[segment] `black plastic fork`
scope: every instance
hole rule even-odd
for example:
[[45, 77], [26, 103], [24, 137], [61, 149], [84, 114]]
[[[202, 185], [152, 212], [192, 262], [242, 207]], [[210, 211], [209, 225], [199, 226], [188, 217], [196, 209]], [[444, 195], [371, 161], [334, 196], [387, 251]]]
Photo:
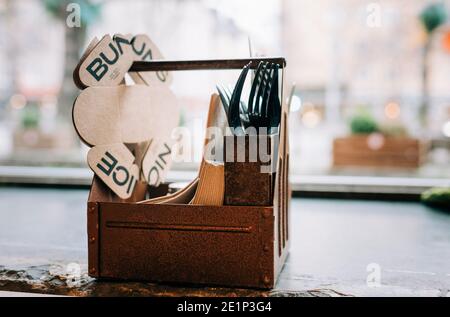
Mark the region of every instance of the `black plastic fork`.
[[274, 75], [272, 84], [272, 88], [270, 92], [270, 96], [268, 102], [268, 113], [270, 120], [270, 134], [274, 134], [278, 132], [278, 127], [280, 123], [281, 119], [281, 104], [279, 98], [279, 80], [278, 76], [279, 72], [279, 65], [275, 63], [274, 68]]
[[251, 89], [248, 106], [248, 113], [250, 122], [250, 126], [254, 127], [259, 132], [260, 128], [268, 128], [271, 122], [270, 112], [270, 100], [273, 83], [274, 80], [275, 70], [274, 64], [261, 63], [258, 67], [253, 84]]
[[250, 67], [251, 63], [248, 63], [243, 69], [236, 84], [232, 94], [228, 109], [228, 114], [227, 114], [229, 126], [234, 129], [234, 135], [243, 135], [245, 134], [243, 129], [240, 115], [241, 101], [241, 96], [246, 77]]

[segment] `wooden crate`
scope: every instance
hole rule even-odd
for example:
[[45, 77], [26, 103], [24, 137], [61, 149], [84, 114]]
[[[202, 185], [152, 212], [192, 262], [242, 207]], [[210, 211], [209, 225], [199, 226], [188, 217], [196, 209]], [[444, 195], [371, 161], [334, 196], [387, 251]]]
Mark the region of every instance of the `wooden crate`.
[[418, 139], [403, 137], [386, 137], [376, 136], [377, 140], [370, 140], [370, 136], [362, 135], [360, 136], [351, 136], [335, 139], [333, 143], [333, 166], [338, 167], [347, 167], [351, 166], [366, 167], [410, 168], [417, 168], [425, 161], [427, 150], [427, 144]]

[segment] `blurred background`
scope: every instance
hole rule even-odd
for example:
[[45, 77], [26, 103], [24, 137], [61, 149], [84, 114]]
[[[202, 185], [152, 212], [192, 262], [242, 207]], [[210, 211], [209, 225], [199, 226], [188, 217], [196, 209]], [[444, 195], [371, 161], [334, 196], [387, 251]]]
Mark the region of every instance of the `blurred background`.
[[[450, 175], [450, 1], [404, 0], [365, 1], [361, 0], [246, 0], [129, 0], [80, 0], [76, 1], [36, 0], [0, 0], [0, 166], [0, 173], [12, 174], [25, 167], [53, 167], [76, 168], [66, 175], [66, 180], [88, 170], [85, 160], [87, 147], [81, 144], [72, 126], [71, 108], [78, 91], [73, 83], [72, 72], [86, 46], [93, 37], [117, 33], [148, 34], [168, 59], [242, 58], [252, 55], [287, 57], [287, 66], [284, 78], [285, 100], [295, 83], [295, 89], [290, 108], [291, 174], [293, 183], [308, 179], [317, 186], [333, 183], [333, 179], [364, 177], [365, 182], [388, 186], [391, 179], [403, 180], [400, 184], [428, 181], [430, 187], [448, 181]], [[195, 171], [199, 161], [204, 123], [210, 94], [214, 92], [216, 83], [233, 84], [239, 72], [231, 71], [175, 72], [172, 88], [182, 103], [181, 124], [192, 130], [193, 161], [175, 164], [174, 171]], [[77, 4], [81, 10], [81, 26], [72, 27], [67, 23], [72, 4]]]

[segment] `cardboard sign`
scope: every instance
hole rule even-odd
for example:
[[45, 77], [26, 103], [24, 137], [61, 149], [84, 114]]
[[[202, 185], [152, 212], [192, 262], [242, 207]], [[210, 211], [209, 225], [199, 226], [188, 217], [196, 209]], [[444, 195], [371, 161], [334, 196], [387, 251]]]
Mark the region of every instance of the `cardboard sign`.
[[81, 84], [81, 89], [92, 86], [114, 86], [120, 84], [131, 66], [133, 62], [133, 56], [131, 46], [128, 40], [120, 38], [116, 38], [113, 40], [110, 35], [105, 35], [87, 55], [80, 65], [78, 72], [78, 78], [74, 82]]
[[[95, 87], [91, 87], [82, 91], [75, 101], [72, 111], [73, 122], [77, 133], [82, 141], [89, 146], [102, 145], [121, 142], [121, 129], [117, 126], [120, 121], [119, 107], [117, 105], [117, 96], [120, 90], [115, 87], [109, 88]], [[105, 100], [96, 97], [96, 91], [101, 95], [110, 92], [110, 96]]]
[[[179, 108], [175, 97], [168, 87], [172, 79], [168, 72], [152, 72], [130, 73], [130, 77], [139, 85], [131, 86], [121, 85], [133, 61], [143, 61], [162, 58], [162, 54], [148, 36], [141, 34], [136, 36], [116, 34], [113, 38], [107, 34], [100, 41], [95, 37], [87, 47], [76, 68], [73, 76], [75, 84], [81, 89], [85, 89], [76, 99], [73, 109], [73, 120], [77, 133], [85, 144], [95, 147], [89, 152], [88, 159], [93, 161], [89, 165], [119, 197], [127, 199], [131, 194], [134, 185], [129, 188], [131, 192], [123, 192], [123, 188], [118, 188], [120, 181], [115, 182], [113, 169], [108, 178], [100, 166], [95, 164], [100, 158], [104, 164], [111, 163], [121, 164], [136, 182], [141, 175], [151, 184], [156, 186], [163, 180], [170, 166], [172, 141], [170, 137], [173, 129], [178, 125]], [[104, 150], [106, 157], [100, 157], [99, 149]], [[127, 158], [123, 163], [115, 157]], [[133, 165], [127, 166], [130, 160]]]
[[[157, 46], [154, 43], [146, 34], [141, 34], [134, 36], [130, 34], [122, 35], [124, 34], [115, 34], [113, 39], [124, 43], [128, 42], [131, 48], [134, 61], [144, 61], [159, 60], [164, 58]], [[130, 76], [136, 84], [144, 84], [152, 86], [155, 85], [165, 85], [169, 86], [172, 82], [172, 76], [170, 72], [164, 71], [159, 71], [157, 72], [129, 72]]]
[[145, 178], [143, 173], [142, 172], [142, 162], [145, 156], [150, 144], [152, 143], [152, 139], [148, 141], [140, 142], [141, 143], [124, 144], [133, 155], [134, 157], [134, 162], [138, 167], [140, 172], [139, 177], [139, 181], [145, 181]]
[[[74, 83], [81, 89], [91, 86], [114, 86], [120, 84], [123, 80], [133, 61], [149, 61], [155, 59], [164, 59], [160, 51], [147, 35], [141, 34], [134, 36], [130, 34], [115, 34], [113, 38], [108, 35], [104, 36], [101, 40], [95, 39], [89, 45], [74, 72]], [[170, 73], [166, 71], [159, 71], [157, 72], [148, 72], [130, 73], [130, 77], [138, 84], [155, 85], [170, 85], [172, 81], [172, 77]]]
[[147, 152], [142, 162], [142, 170], [145, 179], [149, 185], [154, 186], [158, 186], [161, 182], [165, 180], [165, 177], [171, 166], [172, 158], [172, 152], [173, 140], [167, 137], [166, 138], [160, 137], [154, 139], [148, 148]]
[[[140, 34], [133, 37], [131, 41], [131, 45], [134, 56], [134, 61], [142, 61], [159, 60], [164, 58], [162, 54], [158, 48], [148, 36], [144, 34]], [[171, 73], [166, 71], [159, 71], [157, 72], [144, 72], [130, 73], [130, 75], [135, 82], [140, 84], [144, 83], [150, 86], [155, 85], [164, 84], [169, 86], [172, 82], [173, 79]]]
[[149, 87], [141, 85], [136, 85], [132, 86], [123, 86], [120, 95], [120, 110], [122, 142], [127, 143], [131, 143], [140, 142], [151, 139], [157, 140], [170, 138], [173, 129], [178, 126], [179, 120], [179, 113], [180, 111], [177, 99], [170, 89], [161, 86], [155, 87]]
[[[135, 159], [135, 163], [139, 168], [142, 171], [142, 164], [147, 152], [149, 148], [152, 143], [152, 140], [148, 140], [150, 141], [145, 141], [140, 143], [132, 144], [127, 144], [126, 146], [131, 150], [134, 155]], [[140, 175], [140, 180], [145, 180], [145, 176], [144, 178], [142, 173]]]
[[94, 38], [88, 45], [80, 59], [80, 60], [73, 72], [73, 78], [74, 82], [78, 88], [82, 89], [84, 86], [81, 82], [79, 78], [79, 70], [81, 65], [89, 55], [90, 52], [96, 47], [99, 42], [99, 38], [95, 37]]
[[121, 198], [124, 199], [131, 197], [139, 177], [139, 167], [134, 163], [134, 157], [130, 151], [122, 143], [115, 143], [117, 144], [112, 144], [96, 146], [90, 149], [87, 156], [88, 165], [101, 180], [116, 194]]
[[170, 137], [172, 130], [178, 125], [179, 109], [176, 98], [170, 90], [162, 87], [150, 87], [142, 85], [126, 86], [122, 85], [114, 87], [90, 87], [82, 91], [76, 100], [73, 109], [73, 119], [76, 130], [82, 140], [90, 146], [118, 143], [137, 143], [153, 139], [166, 139]]

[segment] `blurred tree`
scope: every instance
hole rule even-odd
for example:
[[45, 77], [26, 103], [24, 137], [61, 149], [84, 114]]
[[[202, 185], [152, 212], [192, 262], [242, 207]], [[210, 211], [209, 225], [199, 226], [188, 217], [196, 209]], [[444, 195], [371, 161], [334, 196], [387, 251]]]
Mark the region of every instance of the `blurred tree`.
[[423, 9], [419, 17], [422, 24], [427, 34], [426, 42], [423, 49], [422, 62], [422, 101], [420, 109], [420, 117], [423, 128], [427, 128], [428, 122], [429, 94], [429, 55], [431, 50], [432, 36], [439, 27], [447, 21], [447, 14], [445, 6], [442, 2], [430, 4]]
[[[73, 103], [78, 93], [73, 81], [72, 73], [80, 58], [80, 50], [84, 47], [88, 26], [95, 22], [100, 15], [101, 11], [101, 2], [93, 0], [44, 0], [43, 3], [47, 11], [54, 17], [65, 25], [65, 59], [63, 80], [58, 99], [58, 112], [61, 119], [67, 122], [71, 122], [71, 111]], [[73, 25], [68, 23], [68, 18], [72, 11], [73, 4], [78, 4], [79, 12], [79, 25]]]

